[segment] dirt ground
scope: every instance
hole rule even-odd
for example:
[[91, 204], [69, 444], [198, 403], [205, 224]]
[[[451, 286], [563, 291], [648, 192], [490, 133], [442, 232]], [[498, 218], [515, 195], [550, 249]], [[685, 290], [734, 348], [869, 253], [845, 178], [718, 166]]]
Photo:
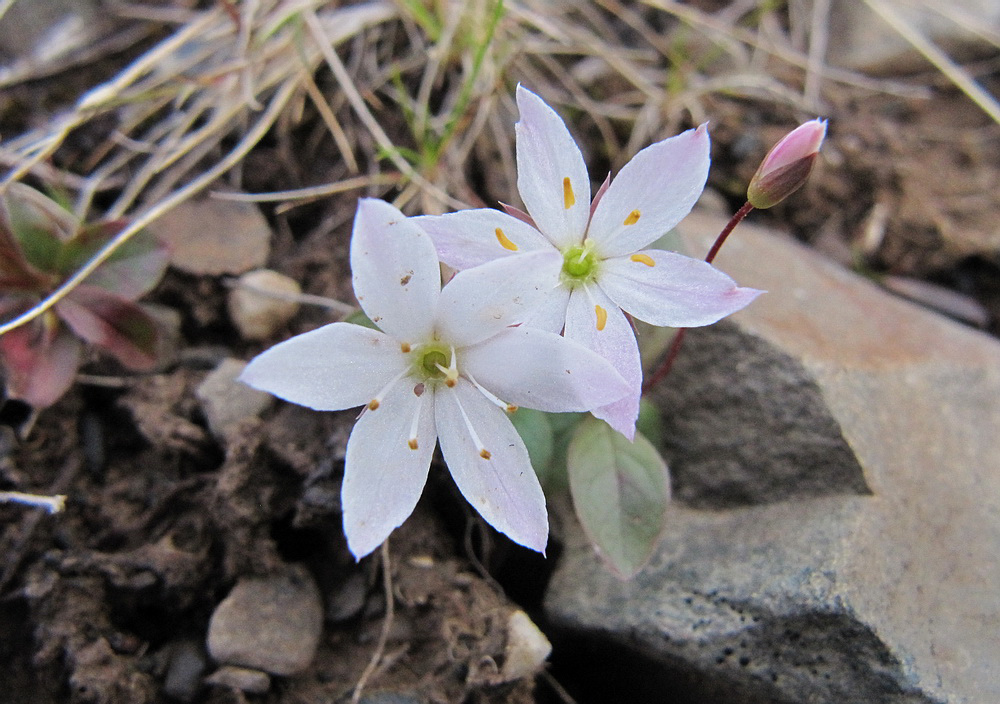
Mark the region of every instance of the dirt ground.
[[[267, 695], [246, 695], [224, 688], [200, 688], [194, 702], [345, 702], [375, 651], [386, 613], [381, 560], [377, 556], [354, 563], [340, 530], [339, 492], [344, 450], [355, 413], [318, 413], [278, 403], [261, 418], [248, 420], [225, 444], [212, 436], [194, 390], [221, 358], [248, 359], [269, 345], [330, 320], [325, 310], [306, 308], [267, 344], [243, 341], [227, 316], [222, 278], [171, 271], [147, 300], [175, 309], [182, 319], [176, 362], [153, 374], [132, 376], [95, 354], [82, 370], [86, 375], [62, 401], [32, 419], [23, 404], [8, 400], [0, 410], [0, 487], [68, 495], [67, 510], [55, 516], [0, 504], [0, 700], [18, 704], [60, 702], [127, 704], [170, 701], [164, 683], [180, 666], [184, 644], [203, 645], [211, 613], [241, 577], [271, 574], [281, 563], [302, 563], [314, 574], [325, 600], [326, 617], [318, 655], [305, 673], [275, 680]], [[888, 282], [929, 305], [996, 334], [1000, 332], [1000, 190], [1000, 129], [954, 89], [931, 75], [910, 77], [930, 89], [929, 100], [834, 85], [825, 96], [831, 126], [823, 158], [807, 187], [779, 208], [752, 216], [785, 229], [857, 271]], [[486, 527], [460, 497], [438, 462], [416, 512], [390, 539], [394, 615], [380, 666], [365, 691], [403, 691], [433, 702], [591, 702], [574, 684], [574, 663], [562, 663], [534, 681], [496, 684], [504, 656], [506, 618], [521, 607], [545, 627], [540, 605], [546, 579], [559, 555], [557, 525], [547, 561], [513, 545]], [[311, 293], [353, 302], [346, 259], [350, 222], [359, 192], [335, 195], [283, 213], [268, 203], [261, 207], [274, 231], [269, 267], [294, 277]], [[706, 103], [712, 120], [713, 164], [710, 186], [729, 208], [739, 207], [747, 181], [766, 151], [796, 120], [796, 112], [759, 101], [717, 95]], [[318, 116], [307, 112], [297, 128], [266, 137], [246, 158], [239, 187], [248, 192], [283, 190], [321, 181], [337, 155], [332, 143], [315, 139]], [[0, 132], [7, 135], [37, 120], [53, 101], [54, 82], [42, 80], [10, 88], [0, 113]], [[513, 199], [513, 185], [492, 172], [489, 149], [474, 150], [465, 167], [475, 197], [485, 203]], [[74, 134], [56, 160], [73, 165], [91, 146], [100, 126]], [[571, 125], [600, 161], [599, 125], [583, 115]], [[1000, 89], [1000, 71], [995, 63], [978, 77], [995, 95]], [[387, 108], [378, 114], [390, 135], [406, 132]], [[399, 191], [381, 187], [370, 194], [391, 198]]]

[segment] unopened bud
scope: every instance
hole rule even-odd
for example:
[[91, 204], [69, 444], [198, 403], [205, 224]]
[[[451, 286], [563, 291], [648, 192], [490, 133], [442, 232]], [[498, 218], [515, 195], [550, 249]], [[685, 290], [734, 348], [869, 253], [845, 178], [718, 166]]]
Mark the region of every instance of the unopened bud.
[[781, 139], [771, 150], [764, 159], [750, 182], [747, 194], [748, 201], [757, 209], [771, 208], [789, 196], [806, 182], [826, 133], [826, 120], [815, 119], [801, 125]]

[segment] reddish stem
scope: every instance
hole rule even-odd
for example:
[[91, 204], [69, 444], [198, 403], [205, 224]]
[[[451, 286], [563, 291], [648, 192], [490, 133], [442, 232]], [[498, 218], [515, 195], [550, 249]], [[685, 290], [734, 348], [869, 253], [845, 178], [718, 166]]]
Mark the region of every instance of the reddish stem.
[[[668, 375], [678, 354], [688, 328], [678, 328], [668, 351], [660, 365], [644, 384], [641, 393], [646, 394]], [[725, 241], [734, 229], [754, 208], [748, 200], [732, 217], [717, 237], [705, 259], [706, 263], [712, 263]]]

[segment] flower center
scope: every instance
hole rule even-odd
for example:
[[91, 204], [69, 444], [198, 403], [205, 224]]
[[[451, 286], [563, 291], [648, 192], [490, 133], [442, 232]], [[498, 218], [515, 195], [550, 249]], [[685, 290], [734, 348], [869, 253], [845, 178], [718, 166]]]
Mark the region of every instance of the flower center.
[[563, 251], [564, 259], [561, 275], [563, 282], [573, 286], [589, 282], [596, 278], [599, 260], [586, 242], [582, 245], [574, 245]]
[[424, 382], [438, 382], [443, 380], [447, 386], [454, 386], [458, 376], [457, 362], [453, 348], [437, 343], [430, 343], [416, 348], [412, 367], [414, 375]]

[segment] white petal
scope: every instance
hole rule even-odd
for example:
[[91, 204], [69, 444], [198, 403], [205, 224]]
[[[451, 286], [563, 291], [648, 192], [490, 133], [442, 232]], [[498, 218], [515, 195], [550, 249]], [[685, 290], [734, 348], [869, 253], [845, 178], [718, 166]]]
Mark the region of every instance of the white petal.
[[618, 257], [602, 261], [598, 282], [601, 288], [621, 307], [636, 318], [654, 325], [676, 327], [695, 327], [711, 324], [749, 304], [761, 291], [738, 287], [730, 277], [704, 261], [661, 250], [645, 250], [630, 257]]
[[[456, 484], [464, 496], [488, 523], [515, 542], [540, 552], [544, 551], [547, 541], [548, 527], [544, 496], [522, 440], [503, 410], [496, 406], [463, 378], [452, 390], [441, 386], [436, 394], [435, 405], [436, 424], [443, 455]], [[482, 444], [477, 444], [470, 433], [470, 426]], [[489, 460], [480, 455], [483, 448], [489, 452]]]
[[580, 243], [586, 230], [590, 205], [590, 180], [582, 154], [562, 120], [540, 97], [519, 85], [517, 89], [517, 101], [521, 120], [515, 125], [518, 190], [527, 210], [542, 233], [558, 248]]
[[704, 189], [709, 169], [709, 138], [705, 125], [649, 146], [642, 150], [617, 174], [595, 210], [588, 234], [600, 256], [607, 257], [629, 254], [648, 245], [676, 226], [690, 211]]
[[359, 202], [353, 230], [350, 255], [355, 295], [368, 317], [387, 333], [402, 342], [417, 342], [430, 336], [440, 289], [440, 269], [434, 245], [426, 233], [390, 204], [376, 199], [364, 199]]
[[478, 383], [507, 403], [550, 412], [587, 411], [623, 397], [630, 390], [625, 381], [608, 361], [578, 343], [550, 332], [523, 326], [508, 329], [478, 345], [463, 350], [459, 360], [460, 368], [472, 375]]
[[558, 284], [562, 261], [561, 254], [550, 248], [512, 257], [504, 257], [459, 273], [442, 289], [439, 306], [439, 319], [435, 328], [443, 342], [459, 347], [474, 344], [495, 334], [508, 326], [520, 323], [533, 314], [535, 310]]
[[250, 386], [273, 394], [288, 401], [322, 411], [340, 410], [366, 404], [388, 383], [408, 366], [409, 362], [396, 341], [379, 331], [347, 323], [334, 323], [294, 337], [271, 348], [254, 358], [241, 373], [239, 379]]
[[[591, 286], [589, 298], [582, 289], [574, 289], [568, 305], [565, 336], [596, 352], [609, 362], [625, 380], [629, 390], [622, 399], [592, 411], [593, 415], [608, 422], [610, 426], [630, 440], [634, 438], [636, 420], [638, 416], [642, 382], [642, 370], [638, 346], [633, 329], [623, 313], [597, 286]], [[606, 311], [607, 317], [603, 329], [598, 329], [594, 305], [599, 305]]]
[[566, 310], [570, 293], [568, 288], [563, 285], [559, 285], [547, 294], [531, 315], [526, 318], [523, 324], [558, 334], [562, 333], [565, 323]]
[[[388, 393], [376, 411], [366, 410], [356, 424], [348, 441], [341, 498], [345, 533], [351, 553], [359, 559], [376, 549], [412, 512], [423, 490], [435, 445], [434, 414], [434, 394], [429, 392], [416, 396], [411, 385], [400, 384]], [[411, 449], [408, 443], [417, 413], [417, 450]]]
[[514, 217], [495, 209], [475, 209], [460, 211], [439, 216], [419, 216], [411, 219], [431, 236], [441, 261], [454, 268], [462, 270], [476, 266], [498, 258], [540, 249], [552, 249], [552, 245], [537, 229]]

